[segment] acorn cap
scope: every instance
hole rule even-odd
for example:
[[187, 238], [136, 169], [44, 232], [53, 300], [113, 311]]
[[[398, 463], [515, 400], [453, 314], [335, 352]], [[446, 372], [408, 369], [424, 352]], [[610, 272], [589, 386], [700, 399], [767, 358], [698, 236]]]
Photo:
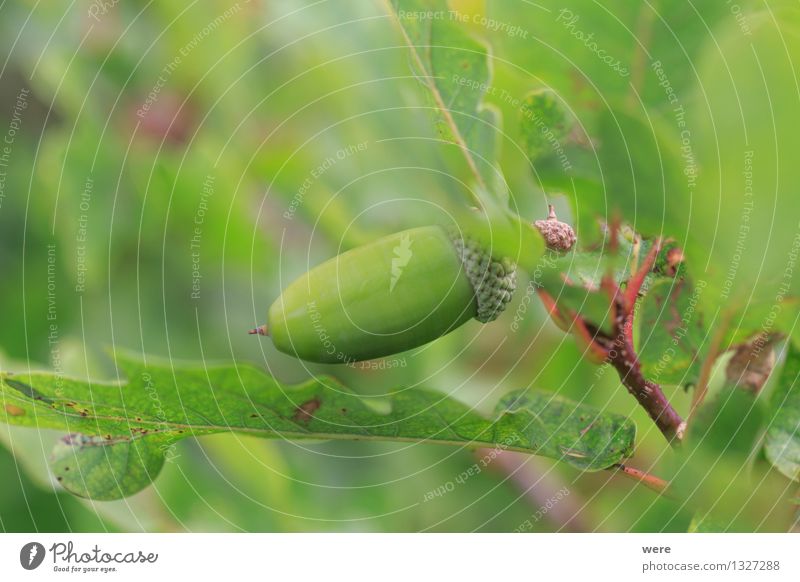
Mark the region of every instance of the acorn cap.
[[516, 265], [508, 259], [496, 260], [484, 249], [480, 243], [468, 237], [452, 234], [451, 238], [464, 268], [466, 274], [474, 290], [478, 305], [477, 320], [483, 323], [488, 323], [494, 321], [501, 315], [512, 298], [517, 286]]
[[553, 205], [549, 205], [549, 214], [546, 220], [536, 220], [534, 225], [540, 232], [544, 238], [548, 248], [563, 252], [568, 252], [578, 240], [572, 227], [568, 224], [558, 220]]

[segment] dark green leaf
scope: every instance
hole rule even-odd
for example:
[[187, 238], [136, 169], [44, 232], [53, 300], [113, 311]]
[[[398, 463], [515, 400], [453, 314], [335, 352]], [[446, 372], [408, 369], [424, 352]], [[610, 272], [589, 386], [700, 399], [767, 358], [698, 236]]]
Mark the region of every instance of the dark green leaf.
[[534, 91], [528, 94], [523, 101], [520, 117], [521, 125], [521, 132], [526, 153], [530, 161], [534, 163], [541, 158], [548, 156], [560, 157], [561, 150], [565, 147], [565, 139], [573, 127], [573, 119], [554, 91], [543, 89]]
[[532, 446], [540, 444], [539, 453], [552, 458], [560, 458], [583, 470], [600, 470], [610, 467], [611, 461], [631, 456], [635, 434], [635, 426], [622, 418], [601, 413], [593, 408], [576, 404], [548, 393], [529, 391], [521, 391], [507, 395], [500, 403], [497, 412], [501, 422], [496, 425], [505, 436], [497, 440], [504, 441], [507, 437], [512, 443], [524, 435], [521, 440]]
[[640, 345], [638, 351], [645, 376], [656, 383], [669, 384], [696, 385], [702, 365], [702, 348], [707, 341], [707, 334], [700, 308], [700, 296], [706, 285], [693, 286], [688, 278], [659, 279], [651, 285], [642, 301], [638, 316], [640, 323]]
[[625, 418], [561, 399], [549, 393], [518, 392], [503, 401], [494, 418], [483, 417], [462, 404], [439, 393], [421, 389], [397, 390], [384, 402], [386, 411], [330, 378], [317, 378], [297, 386], [285, 386], [251, 365], [209, 367], [203, 364], [177, 366], [163, 363], [144, 363], [124, 354], [116, 359], [128, 382], [121, 384], [90, 383], [42, 373], [3, 378], [0, 390], [6, 403], [0, 421], [42, 428], [57, 428], [88, 436], [75, 436], [58, 446], [52, 467], [66, 488], [77, 494], [105, 500], [136, 493], [158, 473], [171, 444], [183, 438], [233, 431], [266, 438], [416, 441], [463, 446], [491, 446], [561, 459], [583, 470], [600, 470], [616, 464], [632, 453], [636, 427]]

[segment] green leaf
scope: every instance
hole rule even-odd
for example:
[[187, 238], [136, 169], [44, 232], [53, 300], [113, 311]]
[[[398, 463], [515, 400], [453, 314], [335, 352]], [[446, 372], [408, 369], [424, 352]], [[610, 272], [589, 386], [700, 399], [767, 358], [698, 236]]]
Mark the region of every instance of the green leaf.
[[792, 89], [785, 88], [788, 79], [796, 79], [800, 70], [800, 10], [796, 4], [780, 2], [763, 12], [747, 15], [751, 33], [744, 42], [738, 23], [731, 18], [715, 33], [697, 67], [700, 77], [692, 98], [704, 104], [691, 109], [687, 119], [700, 165], [696, 190], [707, 201], [696, 205], [686, 251], [692, 265], [708, 265], [709, 292], [706, 299], [710, 307], [723, 309], [733, 314], [732, 329], [740, 328], [745, 338], [755, 331], [790, 331], [798, 310], [796, 302], [800, 271], [796, 264], [800, 241], [797, 208], [797, 185], [800, 181], [800, 165], [796, 161], [800, 147], [800, 98], [792, 80]]
[[[540, 258], [545, 250], [544, 240], [540, 232], [530, 223], [526, 221], [491, 197], [487, 191], [477, 188], [474, 193], [480, 201], [481, 212], [461, 207], [450, 208], [447, 214], [449, 219], [454, 219], [459, 229], [478, 241], [496, 257], [509, 258], [528, 273], [532, 273], [540, 267]], [[452, 222], [442, 222], [440, 225], [446, 228], [452, 227]]]
[[728, 384], [714, 397], [704, 403], [692, 421], [678, 455], [667, 462], [674, 473], [669, 480], [671, 492], [704, 515], [710, 513], [714, 518], [709, 527], [727, 524], [726, 529], [740, 530], [743, 526], [742, 508], [752, 499], [753, 491], [759, 487], [752, 474], [752, 462], [762, 435], [765, 417], [762, 404], [755, 393], [735, 385]]
[[785, 364], [770, 402], [771, 418], [765, 441], [765, 451], [767, 459], [785, 476], [796, 481], [800, 481], [800, 382], [800, 350], [794, 346], [792, 342], [788, 342], [789, 347]]
[[679, 237], [685, 232], [691, 212], [691, 190], [683, 173], [686, 169], [680, 157], [679, 142], [664, 122], [642, 110], [619, 105], [600, 113], [597, 126], [598, 153], [603, 186], [602, 197], [580, 201], [584, 205], [589, 205], [595, 212], [609, 204], [611, 212], [618, 212], [636, 231], [648, 236], [670, 236]]
[[688, 529], [688, 533], [731, 533], [731, 524], [726, 520], [722, 520], [712, 515], [706, 515], [696, 514], [693, 518]]
[[763, 408], [755, 393], [732, 385], [726, 385], [719, 393], [700, 408], [686, 438], [686, 450], [696, 447], [704, 449], [706, 453], [724, 455], [729, 459], [736, 458], [745, 459], [751, 455], [758, 441], [765, 418]]
[[521, 107], [520, 118], [520, 129], [527, 156], [532, 164], [543, 157], [552, 156], [559, 157], [559, 149], [564, 149], [564, 139], [572, 129], [574, 121], [565, 107], [555, 92], [547, 89], [540, 89], [530, 92], [524, 99]]
[[297, 386], [285, 386], [255, 367], [244, 365], [211, 366], [196, 364], [144, 363], [124, 353], [116, 361], [127, 382], [119, 384], [90, 383], [45, 373], [1, 377], [0, 392], [5, 406], [0, 412], [2, 422], [40, 428], [55, 428], [88, 436], [71, 436], [57, 447], [52, 468], [66, 488], [76, 494], [106, 501], [135, 493], [157, 475], [172, 444], [183, 438], [227, 432], [238, 432], [266, 438], [415, 441], [463, 446], [491, 446], [563, 460], [583, 470], [601, 470], [618, 463], [632, 454], [636, 428], [627, 418], [568, 401], [552, 394], [530, 391], [517, 392], [504, 399], [493, 418], [485, 418], [463, 404], [437, 392], [417, 388], [393, 392], [384, 403], [367, 400], [331, 378], [319, 377]]
[[502, 442], [515, 442], [524, 434], [523, 442], [539, 443], [538, 453], [548, 457], [561, 459], [582, 470], [593, 471], [605, 469], [630, 456], [635, 438], [635, 426], [630, 422], [616, 415], [603, 414], [591, 407], [579, 405], [548, 393], [529, 391], [519, 391], [507, 395], [500, 403], [497, 410], [499, 422], [496, 426], [504, 437], [497, 439]]
[[[607, 237], [599, 250], [575, 251], [543, 261], [536, 274], [537, 281], [554, 299], [563, 313], [576, 313], [609, 335], [613, 335], [613, 323], [611, 313], [611, 300], [607, 291], [601, 288], [603, 276], [610, 275], [619, 287], [623, 288], [652, 247], [652, 241], [644, 240], [639, 237], [626, 225], [620, 229], [617, 252], [610, 252]], [[657, 260], [654, 271], [649, 272], [645, 280], [645, 289], [662, 276], [658, 271], [659, 265]]]
[[508, 200], [507, 189], [500, 170], [496, 165], [500, 116], [497, 110], [483, 103], [485, 93], [490, 89], [491, 77], [488, 47], [470, 36], [454, 12], [450, 11], [446, 0], [390, 0], [390, 13], [396, 17], [412, 55], [412, 67], [426, 88], [437, 113], [436, 126], [442, 138], [457, 145], [461, 151], [479, 187], [487, 189], [504, 202]]
[[65, 437], [58, 442], [53, 451], [50, 466], [58, 482], [68, 491], [74, 495], [99, 501], [108, 501], [130, 496], [147, 487], [159, 474], [165, 462], [165, 456], [161, 441], [158, 437], [139, 439], [121, 438], [108, 440], [102, 437], [90, 437], [79, 434], [74, 434]]
[[649, 379], [660, 384], [685, 385], [696, 385], [702, 366], [702, 351], [708, 337], [700, 309], [700, 302], [705, 283], [695, 287], [688, 278], [658, 279], [650, 287], [641, 303], [638, 318], [640, 322], [640, 345], [637, 349], [644, 374]]

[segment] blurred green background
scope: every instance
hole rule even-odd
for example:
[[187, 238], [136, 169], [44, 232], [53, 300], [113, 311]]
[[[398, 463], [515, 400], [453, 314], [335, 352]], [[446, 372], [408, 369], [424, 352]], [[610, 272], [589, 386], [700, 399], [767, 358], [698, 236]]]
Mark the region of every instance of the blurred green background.
[[[457, 154], [437, 141], [421, 86], [410, 71], [407, 49], [382, 2], [230, 0], [43, 3], [15, 0], [0, 4], [0, 135], [11, 136], [0, 197], [0, 366], [4, 370], [50, 369], [84, 378], [113, 378], [113, 350], [121, 347], [174, 359], [250, 361], [289, 383], [319, 372], [332, 373], [364, 394], [382, 394], [391, 387], [425, 385], [487, 410], [508, 390], [532, 385], [632, 416], [640, 427], [635, 466], [659, 468], [665, 448], [661, 437], [612, 373], [583, 361], [573, 341], [550, 324], [537, 301], [531, 303], [519, 332], [508, 331], [510, 322], [524, 296], [525, 280], [504, 323], [483, 327], [474, 322], [423, 350], [401, 355], [402, 366], [389, 370], [306, 366], [245, 333], [264, 319], [267, 307], [290, 280], [331, 255], [381, 235], [425, 223], [463, 199], [465, 173]], [[111, 503], [84, 502], [61, 493], [45, 468], [55, 434], [0, 426], [0, 528], [6, 531], [646, 531], [687, 531], [692, 512], [608, 473], [588, 474], [543, 459], [510, 457], [427, 502], [426, 494], [452, 482], [482, 454], [436, 446], [368, 443], [290, 443], [223, 435], [184, 442], [153, 487], [130, 499]], [[520, 26], [526, 35], [475, 23], [465, 25], [492, 45], [496, 92], [486, 98], [502, 111], [506, 122], [501, 163], [517, 209], [530, 220], [541, 218], [548, 199], [535, 183], [520, 143], [516, 113], [508, 99], [542, 86], [555, 87], [577, 111], [595, 112], [629, 83], [525, 2], [455, 2], [460, 8]], [[649, 26], [676, 85], [692, 83], [691, 67], [702, 47], [742, 26], [723, 1], [701, 18], [681, 2], [656, 2], [667, 24], [630, 2], [611, 13], [592, 2], [572, 2], [586, 30], [597, 30], [612, 52], [636, 69], [636, 26]], [[751, 508], [757, 530], [787, 531], [792, 522], [785, 480], [769, 475]], [[648, 73], [640, 89], [652, 112], [668, 108], [656, 79]], [[587, 214], [570, 211], [567, 198], [555, 200], [562, 216], [580, 224]], [[667, 389], [677, 408], [685, 410], [691, 397], [677, 387]], [[557, 496], [553, 511], [540, 510]], [[603, 204], [590, 210], [606, 216]]]

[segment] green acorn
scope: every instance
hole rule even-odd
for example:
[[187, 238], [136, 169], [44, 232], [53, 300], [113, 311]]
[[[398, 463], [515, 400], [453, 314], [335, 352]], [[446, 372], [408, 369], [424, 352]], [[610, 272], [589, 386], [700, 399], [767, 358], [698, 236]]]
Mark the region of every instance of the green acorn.
[[377, 358], [405, 351], [425, 344], [454, 330], [474, 318], [486, 324], [500, 316], [516, 290], [516, 265], [506, 259], [495, 259], [472, 239], [436, 226], [429, 226], [400, 232], [342, 254], [318, 266], [291, 284], [269, 309], [268, 324], [251, 332], [270, 336], [279, 351], [313, 362], [328, 363], [349, 363]]

